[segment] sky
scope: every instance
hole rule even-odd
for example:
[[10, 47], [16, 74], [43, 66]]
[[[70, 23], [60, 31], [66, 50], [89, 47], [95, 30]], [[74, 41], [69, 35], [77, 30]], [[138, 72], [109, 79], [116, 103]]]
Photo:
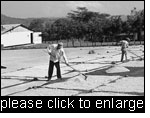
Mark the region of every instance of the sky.
[[70, 10], [76, 10], [77, 7], [85, 7], [89, 10], [96, 12], [103, 13], [107, 13], [111, 15], [128, 15], [133, 8], [136, 7], [137, 10], [141, 10], [144, 9], [144, 1], [1, 1], [1, 14], [3, 14], [7, 16], [19, 18], [28, 18], [35, 17], [33, 18], [46, 17], [65, 17], [68, 15], [66, 14], [72, 11]]

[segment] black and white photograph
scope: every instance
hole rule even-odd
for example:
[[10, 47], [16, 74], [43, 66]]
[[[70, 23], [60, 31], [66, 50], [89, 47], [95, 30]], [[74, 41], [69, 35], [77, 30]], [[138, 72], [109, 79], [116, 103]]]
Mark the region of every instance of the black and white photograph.
[[[1, 1], [1, 96], [79, 96], [100, 96], [98, 97], [107, 96], [122, 96], [126, 97], [131, 96], [139, 96], [137, 97], [145, 96], [145, 10], [144, 1]], [[83, 108], [89, 108], [87, 101], [83, 102]], [[136, 110], [129, 107], [129, 111]], [[61, 100], [61, 106], [63, 103]], [[130, 106], [130, 100], [128, 104]]]

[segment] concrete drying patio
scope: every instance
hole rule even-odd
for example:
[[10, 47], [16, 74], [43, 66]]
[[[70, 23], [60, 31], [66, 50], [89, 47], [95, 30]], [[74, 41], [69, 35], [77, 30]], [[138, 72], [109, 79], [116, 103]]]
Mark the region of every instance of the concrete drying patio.
[[[74, 71], [68, 66], [61, 62], [61, 70], [63, 79], [59, 81], [56, 77], [56, 70], [54, 69], [53, 77], [51, 81], [47, 83], [45, 76], [47, 76], [49, 56], [41, 49], [23, 50], [7, 50], [1, 51], [1, 66], [6, 66], [6, 69], [1, 69], [1, 96], [144, 96], [144, 60], [136, 56], [137, 55], [144, 59], [144, 45], [139, 46], [130, 46], [130, 50], [136, 54], [128, 53], [129, 61], [123, 63], [119, 62], [121, 57], [120, 47], [111, 46], [111, 47], [105, 46], [107, 47], [91, 47], [69, 48], [65, 49], [67, 57], [68, 57], [69, 63], [72, 67], [78, 70], [82, 73], [86, 74], [87, 78], [85, 81], [85, 76], [76, 71]], [[93, 54], [88, 54], [89, 50], [93, 50], [96, 52]], [[34, 76], [40, 79], [37, 81], [33, 81]]]

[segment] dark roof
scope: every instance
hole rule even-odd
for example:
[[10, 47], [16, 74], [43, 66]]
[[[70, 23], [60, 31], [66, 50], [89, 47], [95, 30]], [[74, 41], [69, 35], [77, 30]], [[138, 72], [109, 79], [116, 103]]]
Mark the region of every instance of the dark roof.
[[1, 25], [1, 35], [6, 33], [20, 26], [25, 27], [23, 28], [29, 29], [27, 27], [21, 24], [10, 24], [6, 25]]

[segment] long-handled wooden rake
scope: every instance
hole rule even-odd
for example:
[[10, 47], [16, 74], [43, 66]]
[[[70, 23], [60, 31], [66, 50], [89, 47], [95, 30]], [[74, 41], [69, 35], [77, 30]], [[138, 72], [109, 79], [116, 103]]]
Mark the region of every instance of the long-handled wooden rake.
[[75, 71], [79, 73], [79, 74], [84, 76], [85, 78], [83, 79], [87, 80], [87, 75], [76, 69], [70, 65], [69, 64], [65, 64], [72, 69], [74, 70], [72, 71]]
[[130, 50], [127, 51], [129, 52], [137, 57], [139, 57], [142, 61], [143, 58], [140, 56], [134, 53]]

